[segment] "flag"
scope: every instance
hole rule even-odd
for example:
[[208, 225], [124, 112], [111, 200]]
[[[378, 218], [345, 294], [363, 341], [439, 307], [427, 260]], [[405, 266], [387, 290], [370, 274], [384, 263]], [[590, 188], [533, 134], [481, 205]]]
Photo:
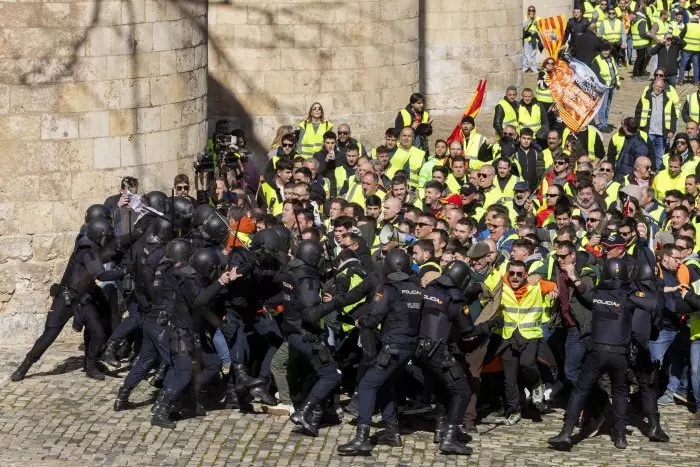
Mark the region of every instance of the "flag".
[[567, 55], [564, 59], [558, 60], [549, 80], [549, 89], [563, 122], [571, 132], [576, 133], [586, 126], [597, 113], [602, 103], [602, 96], [608, 89], [597, 77], [593, 71], [585, 64]]
[[[482, 105], [486, 90], [487, 80], [479, 80], [475, 93], [465, 111], [462, 118], [469, 116], [476, 118]], [[454, 140], [461, 142], [463, 141], [463, 136], [461, 130], [461, 118], [447, 141], [448, 145]]]
[[556, 58], [559, 50], [562, 44], [567, 21], [566, 16], [561, 15], [537, 20], [537, 26], [543, 46], [547, 52], [548, 56], [551, 57]]

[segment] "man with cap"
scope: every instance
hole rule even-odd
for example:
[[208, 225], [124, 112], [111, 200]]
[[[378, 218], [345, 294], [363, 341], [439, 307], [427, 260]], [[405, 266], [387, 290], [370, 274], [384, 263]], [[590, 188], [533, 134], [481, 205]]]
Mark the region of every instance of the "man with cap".
[[534, 215], [540, 204], [534, 199], [530, 197], [531, 192], [527, 183], [528, 182], [520, 181], [515, 184], [514, 191], [514, 197], [511, 203], [506, 203], [506, 205], [514, 216], [527, 216]]
[[604, 255], [606, 259], [616, 259], [622, 261], [629, 267], [634, 266], [634, 261], [628, 254], [626, 250], [627, 246], [627, 242], [622, 236], [617, 233], [613, 233], [600, 242], [604, 249]]
[[462, 144], [463, 152], [462, 150], [463, 156], [469, 160], [469, 166], [473, 169], [477, 169], [484, 163], [480, 160], [479, 155], [484, 155], [489, 153], [489, 146], [484, 136], [477, 132], [475, 125], [475, 119], [471, 116], [464, 116], [461, 122], [461, 130], [463, 138]]
[[452, 209], [457, 208], [457, 209], [462, 208], [463, 204], [462, 198], [458, 193], [454, 193], [439, 200], [441, 204], [448, 209]]
[[481, 206], [478, 189], [474, 186], [472, 184], [461, 187], [460, 194], [463, 204], [462, 208], [466, 216], [471, 217], [478, 222], [481, 220], [485, 212], [484, 208]]

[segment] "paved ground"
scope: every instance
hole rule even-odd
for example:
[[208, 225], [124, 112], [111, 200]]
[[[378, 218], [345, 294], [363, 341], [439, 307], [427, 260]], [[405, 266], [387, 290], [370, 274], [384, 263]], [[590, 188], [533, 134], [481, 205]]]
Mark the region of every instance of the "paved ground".
[[560, 408], [544, 416], [540, 424], [526, 419], [515, 427], [502, 426], [497, 418], [486, 420], [472, 444], [476, 453], [469, 459], [437, 455], [429, 432], [419, 431], [404, 435], [404, 448], [378, 447], [370, 458], [341, 458], [335, 454], [335, 446], [346, 441], [355, 431], [348, 423], [323, 429], [321, 437], [313, 439], [290, 433], [293, 425], [284, 417], [261, 414], [243, 414], [227, 410], [212, 410], [205, 418], [180, 421], [175, 431], [152, 428], [149, 422], [149, 408], [155, 391], [147, 384], [140, 385], [130, 398], [141, 407], [126, 412], [114, 413], [111, 407], [121, 379], [108, 377], [104, 382], [89, 381], [80, 370], [80, 354], [75, 345], [62, 344], [51, 348], [43, 360], [30, 371], [28, 378], [19, 383], [9, 382], [9, 374], [21, 360], [27, 348], [0, 347], [0, 461], [4, 465], [264, 465], [461, 465], [467, 462], [485, 465], [697, 465], [700, 449], [695, 442], [700, 428], [690, 427], [687, 408], [676, 406], [663, 409], [662, 422], [673, 440], [667, 444], [649, 444], [637, 427], [629, 426], [629, 448], [624, 451], [615, 450], [607, 434], [580, 443], [571, 453], [560, 453], [546, 448], [546, 439], [559, 431], [563, 412]]

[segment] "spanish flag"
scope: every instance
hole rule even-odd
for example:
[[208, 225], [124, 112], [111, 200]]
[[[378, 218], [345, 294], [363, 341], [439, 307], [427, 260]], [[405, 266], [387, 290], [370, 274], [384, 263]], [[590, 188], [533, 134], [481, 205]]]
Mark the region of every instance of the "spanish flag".
[[541, 19], [537, 21], [537, 26], [543, 46], [547, 52], [548, 56], [556, 59], [559, 51], [562, 45], [567, 20], [564, 15]]
[[[476, 118], [482, 105], [486, 90], [487, 80], [479, 80], [476, 91], [465, 111], [462, 118], [469, 116]], [[464, 140], [461, 128], [461, 119], [460, 119], [447, 141], [448, 145], [455, 140], [461, 142]]]

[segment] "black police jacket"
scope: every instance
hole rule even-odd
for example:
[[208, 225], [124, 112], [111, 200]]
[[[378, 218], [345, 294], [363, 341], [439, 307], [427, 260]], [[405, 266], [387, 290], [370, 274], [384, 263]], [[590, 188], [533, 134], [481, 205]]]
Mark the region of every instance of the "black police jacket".
[[594, 343], [616, 346], [629, 346], [631, 339], [631, 332], [632, 318], [635, 306], [629, 298], [633, 291], [627, 283], [619, 280], [601, 281], [593, 292], [592, 307], [592, 323], [591, 338]]
[[474, 330], [474, 324], [468, 314], [464, 312], [468, 305], [463, 292], [455, 286], [445, 285], [439, 278], [429, 284], [424, 293], [424, 302], [422, 312], [420, 330], [420, 337], [435, 340], [448, 341], [454, 327], [458, 328], [459, 334], [466, 335]]
[[648, 344], [650, 340], [654, 340], [658, 335], [658, 330], [662, 329], [662, 318], [664, 305], [663, 282], [658, 279], [644, 281], [636, 281], [632, 284], [635, 290], [630, 299], [635, 306], [635, 310], [632, 320], [632, 336], [635, 341], [644, 348], [648, 349]]
[[123, 270], [119, 269], [109, 270], [105, 270], [103, 261], [101, 255], [101, 248], [84, 235], [78, 242], [76, 251], [71, 256], [65, 270], [60, 283], [78, 295], [91, 294], [99, 293], [99, 289], [95, 283], [96, 280], [103, 281], [111, 281], [119, 279], [123, 276]]
[[283, 305], [284, 307], [282, 329], [285, 335], [300, 334], [309, 334], [321, 337], [323, 333], [319, 320], [323, 313], [317, 310], [325, 310], [329, 312], [333, 309], [321, 302], [320, 292], [322, 283], [319, 270], [309, 266], [297, 259], [293, 259], [282, 272], [277, 275], [275, 280], [281, 284]]
[[422, 288], [412, 280], [411, 276], [404, 273], [392, 273], [387, 276], [383, 289], [376, 293], [371, 304], [369, 313], [359, 318], [358, 321], [361, 328], [370, 328], [375, 329], [380, 324], [382, 325], [380, 339], [383, 345], [395, 345], [408, 346], [417, 344], [420, 328], [422, 310], [424, 301]]
[[146, 245], [144, 249], [140, 254], [138, 259], [139, 265], [135, 270], [135, 289], [138, 305], [142, 313], [147, 313], [149, 308], [155, 297], [155, 292], [153, 285], [157, 268], [165, 254], [165, 243], [152, 243]]

